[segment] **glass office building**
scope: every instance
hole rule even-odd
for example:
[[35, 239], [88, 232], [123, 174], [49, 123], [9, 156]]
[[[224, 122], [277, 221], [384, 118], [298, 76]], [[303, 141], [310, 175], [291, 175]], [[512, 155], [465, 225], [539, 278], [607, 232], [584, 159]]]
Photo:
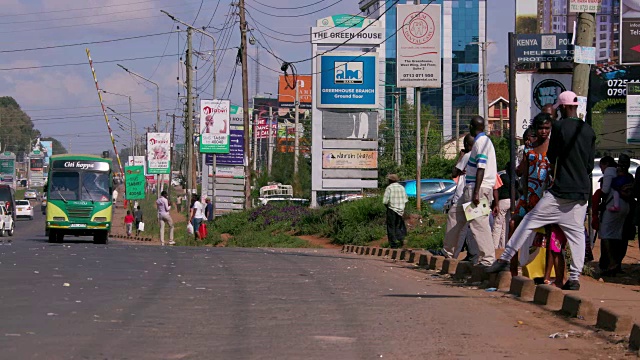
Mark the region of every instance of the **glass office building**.
[[[423, 89], [421, 98], [422, 104], [430, 106], [432, 110], [442, 122], [444, 138], [448, 139], [453, 136], [456, 110], [460, 110], [462, 119], [467, 120], [469, 115], [481, 113], [479, 106], [483, 95], [481, 81], [482, 58], [479, 43], [486, 42], [486, 0], [436, 0], [431, 3], [441, 5], [442, 13], [442, 89]], [[379, 18], [389, 39], [381, 45], [380, 53], [385, 55], [385, 66], [380, 71], [380, 79], [384, 79], [384, 98], [380, 98], [380, 104], [385, 110], [385, 119], [392, 119], [395, 99], [392, 93], [397, 91], [405, 94], [409, 102], [413, 102], [413, 92], [395, 88], [396, 78], [396, 39], [395, 34], [397, 26], [395, 0], [361, 0], [358, 5], [363, 14], [371, 18]], [[399, 4], [414, 4], [413, 0], [399, 0]], [[431, 0], [418, 0], [423, 4], [428, 4]]]

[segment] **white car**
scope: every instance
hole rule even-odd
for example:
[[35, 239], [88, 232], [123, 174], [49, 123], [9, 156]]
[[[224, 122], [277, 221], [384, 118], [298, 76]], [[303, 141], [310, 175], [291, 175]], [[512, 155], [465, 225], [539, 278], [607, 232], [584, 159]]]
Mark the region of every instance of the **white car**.
[[[602, 172], [600, 168], [600, 158], [596, 158], [594, 161], [594, 168], [592, 174], [592, 193], [595, 193], [596, 190], [600, 189], [600, 185], [599, 181], [602, 177]], [[632, 157], [629, 172], [629, 173], [635, 176], [636, 171], [640, 164], [640, 160], [634, 159]], [[615, 158], [616, 163], [618, 160], [618, 158]]]
[[16, 207], [16, 218], [28, 218], [29, 220], [33, 220], [34, 216], [34, 212], [33, 207], [30, 202], [29, 200], [17, 200], [15, 201]]
[[14, 232], [14, 226], [15, 226], [12, 215], [8, 214], [3, 203], [2, 203], [0, 207], [0, 237], [4, 237], [6, 235], [13, 236]]

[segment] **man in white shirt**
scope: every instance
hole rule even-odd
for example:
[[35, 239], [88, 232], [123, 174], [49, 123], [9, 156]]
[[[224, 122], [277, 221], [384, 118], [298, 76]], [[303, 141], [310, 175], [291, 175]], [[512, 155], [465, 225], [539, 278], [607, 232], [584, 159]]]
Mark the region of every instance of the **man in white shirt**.
[[200, 234], [199, 230], [202, 223], [205, 217], [204, 212], [204, 207], [200, 199], [200, 198], [197, 194], [193, 194], [192, 199], [193, 205], [191, 210], [190, 221], [194, 229], [194, 235], [196, 240], [200, 240], [203, 238], [203, 234]]
[[160, 235], [161, 245], [165, 246], [164, 237], [164, 233], [165, 223], [168, 224], [170, 229], [169, 234], [169, 245], [174, 245], [174, 225], [171, 217], [169, 212], [171, 207], [169, 202], [167, 198], [167, 192], [162, 190], [161, 196], [156, 202], [158, 213], [158, 218], [160, 225]]
[[[491, 206], [493, 195], [493, 188], [496, 182], [497, 169], [494, 146], [489, 138], [484, 132], [484, 119], [478, 115], [471, 119], [470, 132], [475, 141], [471, 150], [466, 168], [466, 175], [464, 192], [457, 205], [455, 222], [451, 229], [448, 227], [445, 239], [445, 253], [452, 258], [460, 233], [467, 223], [462, 205], [471, 202], [476, 206]], [[473, 259], [474, 263], [487, 266], [491, 265], [495, 259], [495, 251], [489, 219], [488, 215], [478, 217], [468, 222], [470, 231], [473, 235], [473, 239], [470, 244], [470, 252], [476, 254]]]

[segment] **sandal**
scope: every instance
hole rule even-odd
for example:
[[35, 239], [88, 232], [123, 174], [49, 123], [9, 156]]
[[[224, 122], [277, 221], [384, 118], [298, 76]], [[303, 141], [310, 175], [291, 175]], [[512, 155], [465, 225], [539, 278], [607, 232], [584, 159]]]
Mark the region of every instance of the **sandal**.
[[553, 281], [549, 280], [544, 280], [543, 283], [547, 285], [553, 285], [554, 283]]

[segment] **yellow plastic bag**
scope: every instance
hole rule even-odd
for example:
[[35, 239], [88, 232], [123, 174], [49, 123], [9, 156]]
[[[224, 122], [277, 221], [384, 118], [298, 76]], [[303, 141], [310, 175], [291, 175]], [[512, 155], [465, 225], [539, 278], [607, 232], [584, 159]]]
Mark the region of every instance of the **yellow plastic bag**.
[[[546, 260], [546, 248], [540, 248], [534, 260], [522, 267], [523, 276], [525, 276], [531, 279], [544, 277], [545, 272]], [[550, 277], [555, 278], [555, 269], [552, 269]]]

